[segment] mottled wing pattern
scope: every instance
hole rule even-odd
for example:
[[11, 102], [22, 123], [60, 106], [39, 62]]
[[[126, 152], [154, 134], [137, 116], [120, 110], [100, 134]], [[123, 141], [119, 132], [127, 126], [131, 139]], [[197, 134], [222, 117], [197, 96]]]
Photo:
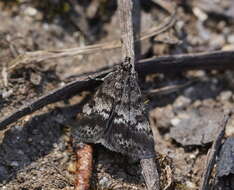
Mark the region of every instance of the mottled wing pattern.
[[147, 118], [142, 100], [141, 93], [137, 80], [137, 73], [130, 73], [124, 83], [123, 90], [121, 96], [120, 104], [117, 104], [115, 108], [114, 118], [108, 130], [105, 134], [102, 140], [103, 145], [112, 150], [134, 157], [143, 159], [144, 158], [149, 158], [155, 155], [153, 135]]
[[111, 150], [127, 155], [138, 158], [147, 158], [155, 156], [154, 147], [154, 142], [152, 133], [145, 112], [141, 96], [141, 92], [137, 80], [137, 73], [131, 70], [131, 64], [126, 64], [120, 66], [116, 71], [111, 73], [105, 78], [103, 83], [99, 88], [94, 96], [94, 98], [83, 107], [83, 112], [77, 116], [75, 124], [72, 127], [72, 133], [75, 141], [78, 142], [101, 143]]
[[78, 114], [74, 122], [70, 122], [69, 125], [71, 126], [73, 138], [74, 138], [75, 142], [79, 142], [98, 143], [100, 139], [104, 134], [108, 127], [109, 120], [114, 109], [115, 102], [121, 97], [123, 84], [122, 76], [122, 72], [118, 68], [118, 70], [111, 73], [105, 77], [103, 83], [98, 89], [94, 96], [88, 103], [84, 105], [82, 112]]

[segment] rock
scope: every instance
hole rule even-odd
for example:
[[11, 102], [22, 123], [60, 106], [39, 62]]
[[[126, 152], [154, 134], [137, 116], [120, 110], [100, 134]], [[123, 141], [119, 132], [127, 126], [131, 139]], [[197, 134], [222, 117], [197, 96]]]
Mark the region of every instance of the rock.
[[153, 110], [150, 112], [150, 116], [154, 119], [155, 119], [157, 127], [161, 129], [168, 130], [168, 129], [171, 125], [171, 121], [175, 116], [173, 112], [172, 107], [173, 106], [169, 105], [163, 108], [157, 108]]
[[188, 98], [184, 96], [179, 96], [175, 101], [173, 105], [174, 108], [177, 109], [182, 109], [186, 107], [191, 103], [191, 99]]
[[232, 92], [230, 91], [224, 91], [220, 94], [219, 99], [222, 101], [229, 101], [232, 97]]
[[31, 16], [35, 16], [36, 15], [38, 11], [36, 9], [32, 7], [27, 7], [27, 9], [26, 7], [24, 11], [25, 15]]
[[190, 110], [186, 112], [183, 112], [179, 113], [177, 117], [180, 122], [176, 121], [171, 123], [175, 125], [171, 128], [169, 135], [172, 138], [176, 141], [184, 146], [191, 145], [203, 145], [212, 142], [216, 135], [216, 133], [221, 123], [223, 118], [223, 114], [221, 111], [207, 108], [202, 108], [198, 110]]

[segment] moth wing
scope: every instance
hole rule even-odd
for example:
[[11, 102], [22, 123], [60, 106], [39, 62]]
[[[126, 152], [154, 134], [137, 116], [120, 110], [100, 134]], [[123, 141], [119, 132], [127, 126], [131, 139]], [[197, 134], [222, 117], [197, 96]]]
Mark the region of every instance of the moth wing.
[[112, 150], [119, 152], [123, 154], [142, 159], [146, 158], [150, 158], [155, 156], [154, 143], [153, 135], [150, 127], [148, 119], [145, 112], [144, 105], [142, 101], [141, 93], [136, 77], [129, 77], [124, 88], [121, 100], [121, 104], [116, 107], [113, 120], [107, 132], [102, 140], [103, 145]]
[[[109, 74], [104, 80], [104, 81], [98, 89], [94, 96], [88, 103], [84, 105], [82, 112], [77, 115], [76, 119], [68, 124], [72, 130], [73, 139], [77, 142], [98, 143], [100, 139], [103, 135], [107, 128], [109, 119], [111, 115], [114, 103], [119, 96], [120, 98], [122, 84], [117, 84], [121, 82], [121, 77], [116, 71]], [[118, 82], [115, 81], [119, 78]]]

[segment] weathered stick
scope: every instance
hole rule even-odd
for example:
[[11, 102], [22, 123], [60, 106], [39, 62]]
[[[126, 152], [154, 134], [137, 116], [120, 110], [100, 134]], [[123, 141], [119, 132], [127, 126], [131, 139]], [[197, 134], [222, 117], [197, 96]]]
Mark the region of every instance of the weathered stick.
[[[118, 0], [118, 4], [120, 23], [121, 30], [122, 44], [122, 60], [123, 60], [127, 57], [129, 57], [131, 62], [130, 62], [132, 66], [132, 72], [135, 72], [135, 67], [136, 55], [140, 55], [140, 44], [136, 44], [135, 41], [139, 38], [139, 34], [140, 16], [134, 14], [140, 13], [140, 4], [139, 0]], [[148, 190], [159, 190], [160, 186], [159, 181], [159, 176], [157, 171], [157, 167], [154, 158], [148, 158], [146, 159], [141, 159], [142, 173], [145, 180], [146, 184]]]
[[220, 127], [216, 137], [214, 140], [213, 144], [207, 155], [206, 165], [205, 166], [203, 174], [202, 179], [199, 190], [208, 190], [209, 188], [209, 184], [208, 184], [211, 172], [213, 170], [217, 153], [218, 153], [219, 148], [221, 144], [221, 142], [225, 133], [226, 124], [227, 124], [229, 117], [227, 114], [222, 121], [222, 123], [220, 123]]
[[201, 53], [185, 54], [173, 55], [163, 56], [155, 58], [145, 59], [147, 60], [141, 60], [140, 63], [136, 65], [136, 70], [141, 74], [151, 74], [157, 72], [161, 73], [162, 72], [168, 73], [169, 72], [174, 72], [190, 70], [197, 70], [210, 69], [208, 70], [217, 69], [221, 70], [230, 69], [234, 69], [234, 50], [230, 51], [221, 51], [207, 52]]
[[[234, 62], [233, 64], [234, 56], [234, 51], [218, 51], [209, 53], [185, 54], [170, 56], [164, 56], [157, 58], [153, 58], [145, 60], [141, 60], [135, 67], [139, 74], [144, 75], [153, 73], [164, 72], [175, 72], [188, 70], [203, 69], [218, 69], [222, 70], [229, 69], [234, 69]], [[89, 91], [101, 84], [101, 80], [92, 80], [89, 78], [84, 80], [78, 79], [74, 81], [67, 84], [63, 87], [56, 89], [50, 93], [43, 96], [20, 108], [14, 112], [10, 115], [0, 119], [0, 130], [6, 129], [6, 126], [29, 114], [30, 114], [45, 106], [62, 100], [67, 99], [83, 91]], [[110, 72], [110, 67], [105, 69], [100, 69], [101, 71], [97, 72], [93, 78], [101, 78]], [[85, 74], [88, 75], [88, 73]]]
[[139, 18], [138, 18], [133, 14], [139, 12], [139, 1], [137, 0], [128, 0], [130, 1], [122, 0], [118, 0], [118, 4], [119, 16], [121, 32], [122, 52], [122, 60], [125, 60], [126, 57], [130, 57], [133, 68], [135, 68], [135, 64], [136, 54], [135, 52], [137, 47], [140, 44], [134, 44], [137, 39], [137, 35], [139, 32], [139, 30], [137, 31], [139, 23]]
[[85, 79], [87, 80], [78, 80], [70, 83], [64, 87], [58, 89], [46, 95], [41, 97], [30, 103], [20, 108], [19, 109], [0, 121], [0, 130], [4, 130], [7, 126], [8, 125], [29, 114], [34, 112], [39, 109], [47, 105], [61, 100], [66, 99], [72, 96], [77, 93], [82, 91], [88, 88], [90, 89], [94, 88], [100, 84], [101, 82], [97, 80]]
[[[156, 73], [169, 73], [167, 72], [173, 73], [182, 71], [193, 70], [221, 70], [234, 69], [234, 50], [229, 50], [231, 51], [218, 51], [198, 53], [183, 54], [173, 55], [169, 55], [151, 58], [147, 59], [143, 59], [137, 62], [135, 66], [136, 71], [141, 75], [144, 75]], [[97, 74], [104, 71], [111, 70], [111, 68], [115, 65], [111, 65], [107, 67], [104, 67], [95, 72], [88, 72], [81, 75], [81, 76], [86, 75], [90, 75]]]
[[150, 158], [148, 159], [141, 159], [140, 163], [142, 168], [142, 173], [146, 183], [147, 187], [148, 190], [159, 190], [160, 188], [160, 177], [157, 170], [157, 166], [155, 160], [155, 158]]

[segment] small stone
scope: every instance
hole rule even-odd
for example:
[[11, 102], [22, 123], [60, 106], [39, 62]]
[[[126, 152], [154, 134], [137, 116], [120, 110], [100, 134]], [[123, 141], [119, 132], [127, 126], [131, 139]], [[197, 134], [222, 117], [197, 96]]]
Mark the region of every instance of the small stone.
[[210, 46], [214, 48], [214, 49], [218, 48], [222, 48], [223, 47], [225, 43], [225, 39], [224, 36], [220, 35], [215, 35], [211, 38], [213, 39], [210, 41]]
[[202, 102], [200, 100], [196, 100], [193, 104], [193, 105], [196, 109], [197, 107], [201, 106]]
[[41, 75], [40, 75], [36, 73], [31, 73], [30, 78], [31, 83], [37, 86], [38, 85], [40, 85], [42, 81], [42, 79]]
[[187, 181], [186, 184], [186, 186], [190, 189], [196, 189], [197, 186], [192, 182], [191, 181]]
[[197, 17], [199, 20], [203, 22], [204, 21], [208, 18], [207, 14], [203, 11], [197, 7], [195, 7], [194, 9], [193, 7], [193, 12]]
[[180, 122], [181, 120], [178, 118], [174, 118], [171, 120], [171, 124], [174, 126], [177, 126]]
[[6, 98], [7, 98], [12, 95], [13, 91], [11, 88], [10, 90], [6, 91], [4, 90], [1, 94], [3, 99]]
[[173, 124], [174, 124], [169, 133], [170, 137], [174, 139], [176, 141], [184, 146], [197, 145], [202, 145], [207, 144], [213, 141], [218, 130], [220, 125], [220, 122], [223, 122], [223, 114], [222, 110], [205, 107], [202, 107], [197, 110], [192, 109], [179, 113], [177, 117], [179, 120], [174, 119]]
[[213, 99], [209, 98], [207, 99], [206, 99], [202, 101], [203, 105], [203, 106], [212, 107], [214, 106], [215, 102]]
[[177, 109], [182, 109], [186, 107], [191, 103], [191, 99], [188, 98], [184, 96], [179, 96], [175, 101], [173, 104], [173, 107]]
[[197, 155], [198, 154], [191, 154], [188, 156], [192, 159], [196, 159]]
[[106, 186], [107, 186], [109, 179], [106, 177], [102, 177], [99, 181], [99, 183], [100, 185], [105, 187]]
[[228, 35], [227, 38], [228, 43], [233, 44], [234, 44], [234, 35]]
[[172, 109], [172, 106], [170, 105], [167, 106], [162, 108], [158, 108], [151, 111], [150, 113], [150, 117], [154, 119], [155, 119], [156, 123], [157, 123], [157, 127], [160, 128], [166, 129], [170, 127], [171, 123], [170, 121], [175, 117], [174, 113]]
[[229, 101], [232, 97], [232, 92], [230, 91], [225, 91], [221, 93], [219, 97], [220, 100], [223, 101]]
[[27, 7], [24, 11], [25, 14], [29, 16], [35, 16], [37, 14], [37, 10], [35, 8], [31, 7]]

